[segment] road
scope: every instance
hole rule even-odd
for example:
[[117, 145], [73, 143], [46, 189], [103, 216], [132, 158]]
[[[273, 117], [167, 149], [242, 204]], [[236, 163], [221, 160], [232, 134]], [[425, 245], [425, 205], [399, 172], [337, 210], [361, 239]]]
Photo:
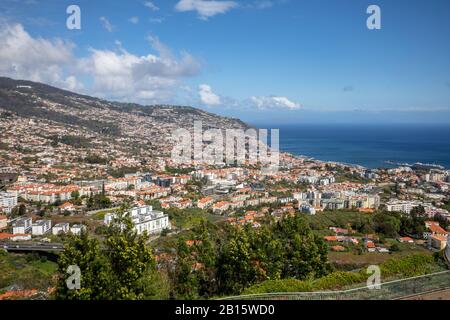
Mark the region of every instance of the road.
[[63, 245], [59, 243], [35, 243], [31, 244], [15, 243], [0, 243], [0, 248], [2, 248], [8, 251], [38, 251], [57, 252], [61, 252], [65, 249], [63, 249]]

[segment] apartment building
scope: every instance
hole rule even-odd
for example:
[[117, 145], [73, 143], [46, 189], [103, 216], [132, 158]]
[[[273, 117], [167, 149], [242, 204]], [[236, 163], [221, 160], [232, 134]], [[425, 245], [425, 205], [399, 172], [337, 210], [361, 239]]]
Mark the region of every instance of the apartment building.
[[13, 234], [25, 234], [31, 231], [32, 225], [32, 218], [28, 217], [24, 217], [16, 220], [12, 223], [13, 230]]
[[69, 223], [57, 223], [59, 224], [55, 224], [52, 229], [52, 233], [53, 235], [64, 234], [68, 233], [70, 228], [69, 227]]
[[35, 236], [40, 236], [45, 234], [51, 230], [51, 221], [49, 220], [37, 220], [36, 222], [32, 224], [32, 235]]
[[15, 206], [17, 206], [18, 201], [17, 200], [18, 198], [16, 194], [5, 192], [0, 192], [0, 211], [2, 211], [6, 213], [10, 213]]
[[[135, 207], [125, 213], [130, 215], [134, 225], [136, 231], [139, 234], [146, 232], [149, 234], [153, 234], [158, 233], [166, 229], [170, 229], [171, 227], [168, 216], [160, 211], [153, 210], [152, 206], [141, 206]], [[105, 225], [109, 225], [116, 216], [113, 212], [105, 215], [104, 220]]]

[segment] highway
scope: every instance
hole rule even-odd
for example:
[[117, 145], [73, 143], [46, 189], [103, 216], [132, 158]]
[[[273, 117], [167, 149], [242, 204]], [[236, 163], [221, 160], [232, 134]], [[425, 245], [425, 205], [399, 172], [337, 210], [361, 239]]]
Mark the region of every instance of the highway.
[[57, 252], [61, 252], [65, 249], [63, 249], [63, 245], [59, 243], [33, 243], [29, 244], [19, 243], [11, 243], [7, 242], [9, 243], [0, 243], [0, 248], [2, 248], [8, 251], [38, 251]]

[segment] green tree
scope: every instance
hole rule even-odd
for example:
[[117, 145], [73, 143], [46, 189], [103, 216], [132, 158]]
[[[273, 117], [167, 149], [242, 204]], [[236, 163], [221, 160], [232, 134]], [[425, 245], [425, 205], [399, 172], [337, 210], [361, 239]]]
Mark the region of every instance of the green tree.
[[220, 292], [223, 294], [237, 294], [255, 282], [257, 277], [255, 269], [252, 265], [252, 248], [249, 236], [250, 235], [241, 228], [234, 228], [228, 240], [222, 247], [219, 254], [218, 265], [218, 277]]
[[327, 245], [322, 239], [314, 234], [302, 217], [298, 216], [284, 218], [277, 224], [274, 231], [279, 237], [283, 244], [284, 252], [283, 260], [284, 265], [282, 278], [288, 278], [293, 277], [299, 279], [305, 279], [309, 277], [320, 277], [326, 275], [328, 271], [327, 256]]
[[[101, 252], [98, 241], [88, 237], [87, 233], [83, 232], [80, 236], [67, 236], [63, 251], [58, 260], [58, 265], [59, 277], [55, 294], [57, 299], [68, 300], [101, 300], [110, 299], [110, 279], [107, 261]], [[79, 266], [81, 273], [80, 289], [76, 290], [69, 289], [66, 282], [69, 276], [67, 273], [69, 266]]]
[[77, 190], [73, 191], [71, 193], [71, 198], [76, 200], [79, 199], [80, 195], [79, 191]]
[[[58, 262], [60, 274], [56, 293], [56, 299], [71, 299], [106, 300], [167, 298], [168, 292], [167, 283], [162, 275], [156, 271], [151, 249], [146, 245], [148, 238], [146, 234], [138, 235], [130, 218], [122, 211], [117, 213], [117, 217], [105, 231], [104, 247], [100, 248], [99, 241], [90, 238], [86, 233], [82, 233], [80, 237], [71, 235], [65, 242], [65, 250], [61, 255]], [[66, 282], [68, 275], [66, 271], [69, 265], [77, 265], [81, 271], [81, 288], [77, 290], [67, 290]]]
[[204, 220], [199, 226], [193, 229], [191, 237], [187, 240], [193, 241], [191, 245], [187, 245], [185, 237], [180, 238], [177, 245], [177, 255], [178, 261], [174, 276], [175, 280], [174, 288], [175, 288], [175, 297], [191, 299], [199, 297], [207, 298], [212, 296], [217, 293], [216, 268], [216, 257], [217, 253], [214, 236], [211, 231], [212, 227]]
[[115, 293], [114, 299], [142, 299], [146, 298], [144, 288], [146, 282], [141, 279], [144, 275], [148, 277], [148, 272], [154, 269], [155, 265], [151, 250], [146, 244], [148, 238], [146, 234], [142, 235], [138, 235], [134, 228], [131, 218], [122, 212], [118, 212], [118, 215], [108, 229], [105, 244], [106, 256], [110, 264], [112, 283], [112, 289]]
[[401, 222], [400, 218], [396, 217], [395, 215], [382, 212], [383, 213], [379, 213], [375, 214], [373, 218], [375, 230], [376, 232], [381, 233], [388, 237], [393, 237], [391, 238], [397, 237], [399, 232], [400, 232], [401, 226]]
[[11, 213], [11, 217], [13, 218], [25, 215], [27, 213], [26, 206], [24, 204], [20, 204], [12, 209]]

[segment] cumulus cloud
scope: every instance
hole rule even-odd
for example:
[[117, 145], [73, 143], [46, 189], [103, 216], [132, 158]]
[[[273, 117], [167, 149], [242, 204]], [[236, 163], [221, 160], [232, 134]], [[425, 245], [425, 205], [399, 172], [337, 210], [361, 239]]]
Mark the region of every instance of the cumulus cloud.
[[221, 100], [219, 96], [213, 92], [212, 87], [206, 84], [201, 84], [199, 87], [199, 94], [201, 102], [206, 105], [211, 106], [219, 105], [221, 104]]
[[205, 20], [218, 14], [222, 14], [238, 6], [237, 2], [231, 1], [204, 0], [181, 0], [175, 5], [175, 10], [180, 12], [195, 11], [197, 12], [200, 18]]
[[250, 98], [250, 102], [259, 109], [263, 109], [278, 108], [294, 110], [298, 109], [302, 108], [301, 107], [300, 103], [294, 102], [285, 97], [279, 96], [269, 96], [271, 97], [263, 96], [254, 96]]
[[50, 83], [69, 90], [77, 90], [82, 88], [82, 84], [76, 80], [74, 76], [68, 76], [76, 62], [72, 52], [74, 45], [59, 39], [51, 40], [40, 38], [33, 38], [25, 31], [22, 25], [18, 24], [13, 25], [1, 24], [0, 29], [0, 68], [0, 75], [21, 79], [25, 79], [40, 82]]
[[107, 50], [103, 50], [91, 49], [91, 56], [82, 62], [82, 66], [85, 72], [91, 75], [94, 80], [94, 84], [92, 89], [98, 96], [106, 96], [116, 98], [121, 100], [133, 97], [141, 101], [150, 101], [155, 102], [169, 99], [180, 79], [196, 75], [199, 71], [200, 65], [191, 55], [185, 52], [181, 53], [180, 58], [175, 57], [170, 50], [170, 49], [160, 42], [158, 38], [148, 38], [152, 46], [158, 55], [150, 54], [142, 56], [138, 56], [130, 53], [122, 48], [119, 52]]
[[159, 6], [158, 8], [154, 3], [150, 1], [146, 1], [144, 4], [145, 6], [149, 8], [153, 11], [157, 11], [159, 10]]
[[113, 26], [110, 22], [106, 17], [103, 16], [99, 18], [100, 22], [101, 22], [103, 27], [109, 32], [112, 32], [114, 27]]
[[[73, 54], [74, 45], [57, 39], [53, 40], [31, 37], [20, 24], [12, 25], [4, 25], [0, 30], [0, 75], [41, 82], [71, 90], [111, 99], [149, 103], [167, 102], [181, 83], [184, 78], [195, 76], [200, 71], [201, 65], [193, 56], [186, 52], [176, 55], [155, 36], [148, 39], [150, 46], [155, 53], [140, 56], [127, 52], [117, 41], [117, 48], [113, 50], [101, 50], [94, 48], [89, 49], [89, 55], [83, 58], [76, 58]], [[89, 79], [93, 84], [89, 87], [84, 89], [80, 78]]]

